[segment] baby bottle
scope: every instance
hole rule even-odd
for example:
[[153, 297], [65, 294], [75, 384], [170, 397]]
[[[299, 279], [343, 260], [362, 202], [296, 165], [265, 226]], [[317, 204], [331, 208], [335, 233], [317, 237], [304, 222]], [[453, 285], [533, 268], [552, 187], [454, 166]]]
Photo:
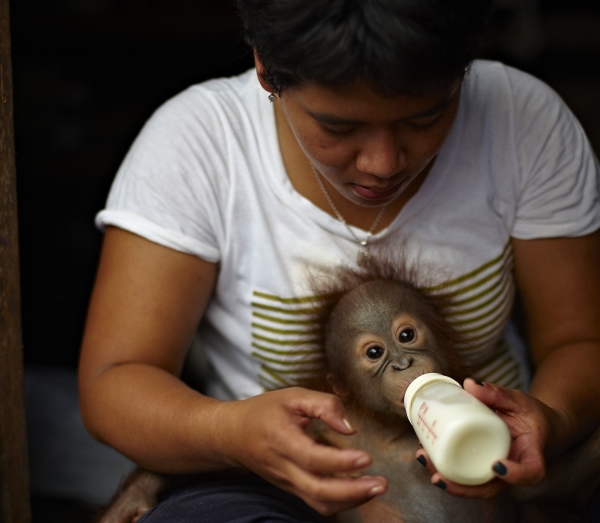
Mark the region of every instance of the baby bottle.
[[446, 478], [459, 484], [470, 485], [482, 484], [494, 478], [492, 467], [497, 461], [507, 457], [511, 441], [509, 430], [504, 421], [485, 405], [463, 389], [458, 382], [446, 376], [435, 373], [427, 373], [415, 379], [406, 390], [404, 400], [407, 416], [428, 456], [438, 471]]

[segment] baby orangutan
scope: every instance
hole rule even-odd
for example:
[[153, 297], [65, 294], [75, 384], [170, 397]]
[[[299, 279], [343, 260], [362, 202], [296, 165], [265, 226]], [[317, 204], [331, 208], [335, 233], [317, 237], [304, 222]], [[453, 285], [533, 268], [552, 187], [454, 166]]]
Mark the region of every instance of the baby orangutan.
[[[313, 420], [306, 431], [318, 442], [340, 448], [357, 448], [367, 451], [373, 458], [372, 465], [361, 473], [388, 478], [389, 487], [386, 493], [357, 508], [337, 515], [338, 523], [451, 523], [511, 523], [518, 520], [515, 497], [509, 489], [492, 499], [469, 499], [452, 496], [432, 485], [430, 475], [414, 457], [420, 444], [406, 416], [403, 401], [405, 390], [413, 380], [424, 373], [436, 372], [450, 376], [462, 383], [464, 375], [455, 346], [460, 337], [446, 322], [440, 311], [448, 305], [417, 291], [416, 270], [409, 270], [395, 258], [393, 264], [382, 257], [371, 256], [357, 269], [341, 268], [328, 278], [314, 279], [313, 292], [324, 297], [325, 306], [319, 309], [325, 364], [309, 387], [336, 394], [342, 399], [349, 419], [357, 431], [351, 436], [341, 435], [318, 420]], [[156, 475], [147, 471], [136, 471], [137, 477], [125, 484], [99, 523], [133, 523], [168, 490], [185, 479]]]
[[362, 473], [386, 477], [390, 483], [387, 493], [353, 510], [338, 514], [337, 519], [340, 523], [371, 522], [515, 522], [514, 505], [508, 496], [499, 496], [491, 500], [478, 500], [453, 497], [431, 485], [430, 476], [414, 458], [419, 445], [415, 433], [407, 419], [403, 401], [406, 389], [413, 380], [424, 373], [436, 372], [450, 376], [461, 382], [464, 376], [455, 346], [459, 338], [440, 313], [440, 308], [446, 305], [424, 295], [415, 288], [412, 273], [404, 267], [371, 256], [358, 270], [341, 269], [318, 290], [332, 297], [323, 316], [323, 345], [326, 358], [325, 383], [314, 388], [332, 391], [342, 399], [349, 419], [357, 431], [351, 437], [339, 434], [320, 421], [314, 420], [308, 429], [319, 442], [341, 448], [359, 448], [372, 454], [373, 464]]

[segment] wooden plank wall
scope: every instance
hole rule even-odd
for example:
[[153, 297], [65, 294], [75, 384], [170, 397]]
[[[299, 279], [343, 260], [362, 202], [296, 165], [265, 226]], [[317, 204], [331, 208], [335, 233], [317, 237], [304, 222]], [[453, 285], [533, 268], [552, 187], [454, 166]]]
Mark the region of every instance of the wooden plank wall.
[[31, 519], [29, 496], [29, 486], [23, 390], [23, 361], [22, 348], [17, 206], [14, 149], [12, 74], [10, 47], [9, 1], [0, 0], [0, 523], [29, 523]]

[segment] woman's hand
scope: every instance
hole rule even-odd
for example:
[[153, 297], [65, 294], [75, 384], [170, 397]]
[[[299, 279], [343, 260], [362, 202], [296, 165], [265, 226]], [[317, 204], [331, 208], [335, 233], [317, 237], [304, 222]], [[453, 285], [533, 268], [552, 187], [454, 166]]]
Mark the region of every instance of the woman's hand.
[[304, 431], [312, 418], [319, 419], [332, 429], [342, 434], [350, 435], [355, 431], [346, 419], [342, 403], [336, 396], [296, 387], [270, 392], [242, 401], [223, 403], [219, 414], [224, 430], [219, 430], [221, 441], [221, 453], [232, 457], [231, 465], [249, 468], [275, 485], [302, 498], [307, 504], [322, 514], [327, 515], [355, 507], [386, 491], [388, 482], [382, 477], [363, 476], [353, 479], [346, 474], [362, 470], [371, 464], [371, 457], [366, 452], [352, 449], [340, 449], [315, 443]]
[[448, 480], [438, 473], [423, 449], [418, 449], [416, 457], [427, 460], [426, 468], [432, 475], [431, 482], [454, 496], [488, 498], [503, 490], [508, 484], [534, 486], [541, 482], [545, 474], [545, 464], [544, 451], [553, 432], [561, 422], [560, 416], [542, 402], [520, 391], [506, 388], [490, 383], [480, 384], [472, 379], [466, 379], [463, 386], [466, 390], [493, 410], [505, 421], [510, 431], [512, 441], [508, 458], [497, 462], [492, 469], [496, 475], [496, 479], [482, 485], [472, 486], [461, 485]]

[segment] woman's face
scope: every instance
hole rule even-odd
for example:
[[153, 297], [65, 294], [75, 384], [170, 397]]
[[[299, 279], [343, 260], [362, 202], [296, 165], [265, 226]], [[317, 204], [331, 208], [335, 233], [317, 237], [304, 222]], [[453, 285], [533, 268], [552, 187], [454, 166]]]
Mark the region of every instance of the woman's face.
[[418, 175], [428, 168], [439, 151], [455, 120], [460, 96], [460, 87], [458, 83], [450, 88], [433, 92], [420, 97], [403, 96], [383, 97], [373, 91], [366, 83], [358, 82], [348, 86], [332, 88], [312, 84], [286, 89], [280, 97], [281, 109], [298, 144], [310, 162], [342, 196], [359, 205], [372, 207], [385, 205], [398, 197]]

